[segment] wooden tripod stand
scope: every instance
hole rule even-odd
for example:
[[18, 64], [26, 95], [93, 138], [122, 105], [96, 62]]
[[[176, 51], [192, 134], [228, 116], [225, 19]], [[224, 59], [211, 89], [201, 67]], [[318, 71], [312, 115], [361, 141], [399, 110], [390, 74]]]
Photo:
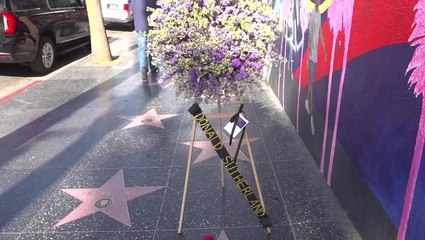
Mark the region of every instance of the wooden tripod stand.
[[[179, 221], [178, 234], [182, 234], [183, 221], [186, 201], [188, 185], [192, 161], [193, 148], [195, 139], [196, 131], [196, 121], [197, 120], [193, 119], [190, 145], [185, 179], [183, 193], [180, 215]], [[249, 159], [252, 169], [258, 193], [259, 198], [261, 205], [265, 208], [263, 197], [260, 185], [252, 151], [252, 148], [250, 143], [248, 131], [245, 129], [245, 137], [240, 141], [245, 141], [248, 149]], [[223, 128], [222, 119], [224, 118], [228, 119], [234, 115], [234, 113], [221, 113], [221, 106], [218, 102], [218, 113], [212, 114], [206, 114], [208, 119], [219, 119], [219, 134], [221, 141], [223, 138]], [[224, 166], [221, 162], [221, 185], [224, 190]], [[271, 232], [271, 228], [269, 226], [266, 230], [269, 235]]]

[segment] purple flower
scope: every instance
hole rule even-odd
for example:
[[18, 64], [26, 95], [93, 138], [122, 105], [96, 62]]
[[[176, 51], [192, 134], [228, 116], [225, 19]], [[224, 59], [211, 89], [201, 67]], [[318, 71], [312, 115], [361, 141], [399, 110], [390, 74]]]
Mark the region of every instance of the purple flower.
[[223, 54], [227, 53], [227, 52], [229, 49], [229, 47], [225, 45], [226, 46], [223, 46], [220, 50], [222, 54], [223, 52]]
[[178, 43], [176, 46], [176, 50], [178, 51], [182, 51], [183, 49], [183, 44], [182, 43]]
[[186, 8], [189, 10], [191, 10], [193, 6], [193, 2], [192, 1], [188, 1], [186, 4]]
[[179, 58], [176, 56], [174, 56], [171, 60], [173, 64], [178, 64], [179, 62]]
[[162, 76], [158, 81], [159, 85], [160, 84], [164, 82], [170, 81], [173, 77], [174, 75], [174, 73], [168, 72]]
[[220, 61], [225, 57], [220, 53], [216, 51], [213, 52], [213, 58], [214, 56], [215, 60]]
[[259, 71], [263, 68], [263, 65], [259, 63], [256, 63], [255, 68], [258, 72]]
[[241, 68], [237, 74], [236, 77], [237, 80], [241, 80], [249, 77], [249, 73], [243, 68]]
[[204, 7], [204, 0], [198, 0], [198, 4], [200, 7]]
[[231, 63], [232, 67], [235, 68], [239, 68], [241, 65], [242, 64], [240, 60], [236, 58], [234, 58]]
[[167, 13], [171, 10], [170, 6], [169, 5], [165, 5], [165, 4], [161, 6], [164, 12]]
[[220, 0], [220, 4], [226, 6], [228, 6], [232, 4], [232, 1], [230, 0]]
[[232, 77], [230, 72], [228, 71], [226, 71], [225, 76], [227, 79], [231, 79]]
[[192, 82], [196, 83], [198, 78], [198, 75], [196, 69], [192, 68], [189, 73], [190, 79]]
[[260, 53], [258, 51], [254, 51], [249, 55], [248, 59], [252, 61], [255, 61], [259, 59], [260, 57]]

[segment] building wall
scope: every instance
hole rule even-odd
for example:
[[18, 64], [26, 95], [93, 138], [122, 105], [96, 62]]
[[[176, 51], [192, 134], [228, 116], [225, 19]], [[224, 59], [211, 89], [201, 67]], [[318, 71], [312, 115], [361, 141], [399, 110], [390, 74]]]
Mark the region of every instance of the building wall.
[[[328, 184], [332, 188], [364, 239], [405, 239], [414, 240], [425, 239], [425, 166], [421, 164], [425, 132], [424, 103], [421, 96], [425, 88], [425, 0], [319, 0], [320, 24], [324, 45], [319, 38], [316, 71], [312, 72], [310, 56], [314, 51], [309, 40], [311, 36], [314, 3], [309, 0], [276, 0], [273, 7], [280, 16], [280, 38], [277, 42], [277, 48], [286, 61], [272, 69], [269, 82], [315, 159]], [[305, 101], [309, 86], [312, 90], [312, 106], [306, 107]]]

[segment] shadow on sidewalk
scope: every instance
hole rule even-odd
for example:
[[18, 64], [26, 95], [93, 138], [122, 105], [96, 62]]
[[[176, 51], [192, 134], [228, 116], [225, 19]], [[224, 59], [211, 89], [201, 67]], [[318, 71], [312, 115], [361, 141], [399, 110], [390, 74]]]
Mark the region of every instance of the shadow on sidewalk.
[[[30, 204], [34, 203], [45, 191], [59, 180], [63, 180], [67, 175], [78, 163], [87, 151], [94, 146], [108, 133], [115, 130], [116, 126], [110, 121], [110, 112], [124, 107], [112, 105], [109, 109], [105, 109], [101, 116], [94, 122], [80, 138], [70, 145], [64, 150], [42, 166], [35, 169], [30, 169], [31, 173], [24, 179], [20, 182], [4, 192], [0, 197], [0, 210], [1, 214], [0, 223], [0, 229], [4, 231], [10, 223], [16, 221], [17, 215], [22, 214]], [[127, 80], [131, 76], [138, 72], [138, 66], [136, 64], [121, 72], [91, 89], [81, 94], [49, 112], [12, 132], [0, 139], [0, 165], [3, 165], [20, 154], [29, 147], [25, 145], [42, 133], [61, 121], [70, 117], [77, 111], [93, 101], [99, 98], [105, 93]], [[60, 171], [52, 171], [52, 165], [61, 164]], [[147, 93], [151, 96], [156, 96], [161, 90], [160, 86], [157, 91]], [[39, 206], [36, 208], [37, 213], [46, 202], [40, 200]], [[72, 161], [62, 161], [67, 157], [72, 156]], [[20, 219], [19, 226], [26, 227]], [[33, 216], [31, 216], [31, 219], [27, 219], [29, 223]]]

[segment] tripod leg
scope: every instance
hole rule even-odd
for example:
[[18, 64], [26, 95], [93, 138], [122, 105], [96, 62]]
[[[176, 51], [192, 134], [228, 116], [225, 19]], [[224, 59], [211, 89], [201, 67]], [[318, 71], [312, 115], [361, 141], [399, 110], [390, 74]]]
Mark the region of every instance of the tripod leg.
[[[219, 118], [219, 128], [220, 138], [222, 142], [223, 140], [223, 127], [222, 118]], [[221, 164], [221, 183], [223, 190], [224, 188], [224, 166], [222, 161], [219, 162], [221, 162], [220, 166]], [[221, 114], [221, 104], [219, 99], [218, 102], [218, 113]]]
[[189, 151], [186, 173], [184, 185], [182, 200], [180, 215], [179, 221], [178, 234], [182, 235], [182, 228], [183, 224], [184, 212], [185, 208], [187, 191], [190, 172], [191, 167], [192, 163], [192, 155], [196, 130], [196, 122], [197, 121], [193, 120], [192, 127], [191, 139]]
[[[264, 208], [265, 209], [266, 209], [264, 203], [263, 195], [261, 189], [255, 164], [251, 146], [249, 138], [249, 135], [247, 130], [246, 130], [244, 139], [246, 142], [246, 144], [248, 149], [249, 157], [252, 168], [257, 189], [259, 198], [261, 203]], [[268, 234], [271, 234], [271, 228], [269, 227], [266, 229]]]

